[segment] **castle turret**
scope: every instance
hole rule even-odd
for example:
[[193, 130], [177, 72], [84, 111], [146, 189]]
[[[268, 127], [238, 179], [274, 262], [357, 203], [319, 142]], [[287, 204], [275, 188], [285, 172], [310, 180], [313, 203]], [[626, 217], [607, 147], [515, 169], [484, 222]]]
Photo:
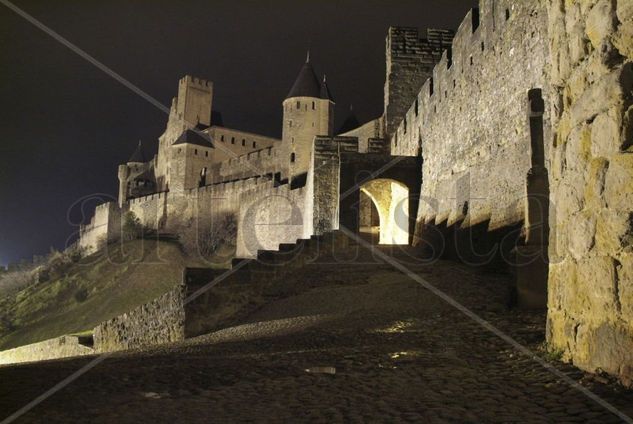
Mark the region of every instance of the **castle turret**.
[[141, 141], [139, 141], [137, 147], [127, 162], [118, 166], [119, 189], [118, 202], [121, 207], [129, 198], [153, 192], [155, 188], [155, 182], [154, 171], [152, 162], [146, 161]]
[[283, 112], [282, 151], [287, 156], [289, 177], [307, 172], [314, 139], [317, 135], [329, 136], [333, 135], [334, 102], [325, 79], [320, 83], [310, 62], [309, 52], [307, 58], [298, 76], [289, 93], [283, 103]]

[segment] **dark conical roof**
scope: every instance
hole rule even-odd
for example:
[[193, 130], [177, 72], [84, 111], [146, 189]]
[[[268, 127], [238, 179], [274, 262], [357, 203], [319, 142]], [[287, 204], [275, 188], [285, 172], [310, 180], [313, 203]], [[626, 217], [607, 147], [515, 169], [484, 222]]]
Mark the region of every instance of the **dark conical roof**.
[[360, 123], [355, 114], [352, 107], [350, 105], [350, 112], [348, 116], [337, 132], [337, 134], [342, 134], [360, 127]]
[[320, 94], [320, 98], [323, 99], [329, 100], [333, 102], [334, 100], [326, 81], [326, 77], [324, 74], [323, 80], [321, 84]]
[[312, 66], [310, 63], [309, 52], [306, 61], [300, 71], [295, 82], [287, 96], [286, 99], [294, 97], [309, 97], [320, 98], [321, 86]]
[[128, 163], [142, 163], [146, 162], [146, 160], [143, 152], [142, 145], [140, 139], [137, 147], [128, 161]]
[[209, 136], [205, 133], [188, 129], [183, 132], [173, 144], [173, 145], [186, 144], [192, 144], [201, 146], [206, 147], [214, 147]]

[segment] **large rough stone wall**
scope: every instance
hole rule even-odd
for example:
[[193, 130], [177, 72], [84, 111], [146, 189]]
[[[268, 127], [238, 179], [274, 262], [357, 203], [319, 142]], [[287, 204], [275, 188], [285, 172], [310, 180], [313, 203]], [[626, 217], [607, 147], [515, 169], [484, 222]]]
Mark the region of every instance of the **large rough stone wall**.
[[441, 57], [443, 50], [450, 47], [453, 34], [451, 30], [441, 30], [429, 29], [425, 38], [420, 38], [417, 28], [395, 27], [390, 27], [386, 40], [386, 77], [384, 91], [384, 121], [386, 137], [390, 138], [418, 93], [420, 87], [432, 74], [434, 67]]
[[100, 248], [103, 243], [110, 240], [114, 240], [120, 236], [121, 218], [121, 211], [115, 202], [108, 202], [96, 207], [94, 216], [91, 219], [90, 224], [80, 226], [79, 247], [87, 254], [93, 253]]
[[310, 188], [306, 186], [292, 190], [288, 183], [276, 188], [271, 181], [268, 187], [257, 187], [242, 193], [239, 199], [239, 218], [236, 256], [240, 258], [256, 258], [258, 250], [278, 250], [281, 243], [293, 243], [302, 238], [308, 238], [312, 235], [311, 214], [311, 205]]
[[[490, 230], [523, 221], [526, 174], [530, 166], [530, 148], [527, 97], [528, 89], [543, 88], [545, 100], [549, 98], [546, 64], [548, 55], [547, 30], [547, 13], [541, 0], [481, 0], [479, 9], [469, 12], [457, 31], [451, 51], [446, 51], [433, 72], [433, 77], [426, 81], [391, 140], [392, 154], [414, 156], [423, 153], [423, 180], [418, 220], [438, 224], [445, 222], [449, 225], [463, 219], [462, 227], [489, 221]], [[546, 138], [549, 131], [549, 122], [546, 118], [545, 125]]]
[[185, 289], [183, 284], [178, 286], [147, 304], [138, 307], [129, 312], [102, 323], [94, 329], [94, 350], [99, 353], [122, 350], [185, 340], [185, 311], [184, 307]]
[[8, 364], [46, 360], [57, 359], [92, 354], [96, 352], [92, 347], [81, 344], [81, 337], [72, 335], [66, 335], [60, 337], [0, 352], [0, 364]]
[[547, 339], [552, 348], [560, 351], [577, 366], [592, 371], [599, 368], [613, 374], [619, 374], [629, 385], [633, 377], [633, 148], [633, 0], [548, 0], [551, 53], [551, 78], [555, 93], [552, 110], [555, 129], [550, 177], [551, 197], [555, 215], [551, 217], [548, 332]]

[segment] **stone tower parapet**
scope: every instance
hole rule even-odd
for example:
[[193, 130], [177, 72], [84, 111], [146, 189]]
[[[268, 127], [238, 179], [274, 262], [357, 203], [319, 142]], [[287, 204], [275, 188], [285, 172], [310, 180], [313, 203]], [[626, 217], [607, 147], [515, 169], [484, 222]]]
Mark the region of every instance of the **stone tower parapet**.
[[386, 76], [384, 92], [384, 113], [386, 133], [388, 140], [395, 130], [418, 93], [422, 84], [431, 76], [435, 64], [440, 60], [443, 50], [449, 49], [455, 32], [448, 30], [429, 29], [425, 38], [420, 38], [418, 28], [404, 27], [390, 27], [386, 40]]

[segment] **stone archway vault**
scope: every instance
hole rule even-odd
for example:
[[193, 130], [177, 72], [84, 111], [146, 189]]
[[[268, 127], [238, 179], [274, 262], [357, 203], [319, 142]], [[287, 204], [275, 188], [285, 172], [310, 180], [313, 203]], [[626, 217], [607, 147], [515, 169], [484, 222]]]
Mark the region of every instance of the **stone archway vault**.
[[362, 185], [360, 190], [368, 196], [374, 204], [378, 212], [380, 219], [380, 225], [379, 244], [404, 245], [409, 244], [409, 189], [403, 184], [391, 179], [374, 179]]

